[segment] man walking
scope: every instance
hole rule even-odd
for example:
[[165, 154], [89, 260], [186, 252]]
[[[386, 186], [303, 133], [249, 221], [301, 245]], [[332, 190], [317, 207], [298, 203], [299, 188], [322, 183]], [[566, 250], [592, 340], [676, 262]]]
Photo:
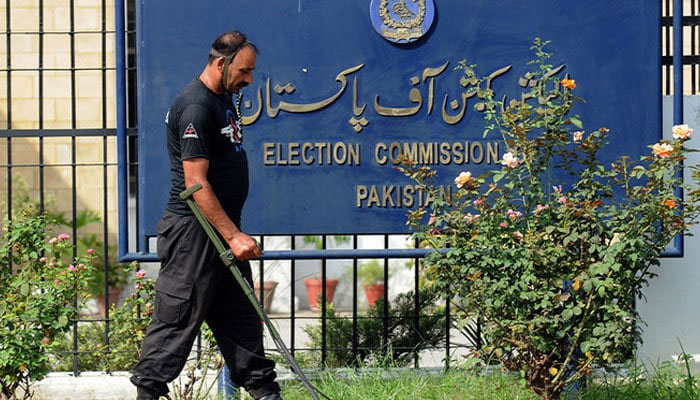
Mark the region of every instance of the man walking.
[[224, 241], [230, 246], [242, 274], [252, 285], [251, 270], [248, 260], [262, 255], [255, 240], [240, 230], [240, 215], [249, 189], [247, 155], [242, 146], [243, 137], [240, 110], [232, 103], [232, 96], [252, 82], [258, 50], [241, 32], [233, 31], [220, 35], [212, 45], [207, 64], [201, 74], [183, 90], [171, 106], [165, 118], [171, 177], [170, 195], [165, 214], [157, 226], [158, 238], [157, 247], [161, 268], [156, 284], [155, 311], [142, 347], [140, 359], [130, 380], [137, 386], [137, 400], [157, 399], [168, 394], [167, 384], [175, 379], [182, 370], [203, 320], [210, 326], [230, 371], [232, 382], [246, 389], [256, 400], [281, 400], [274, 370], [275, 363], [264, 356], [261, 321], [245, 295], [219, 257], [216, 250], [179, 194], [196, 183], [202, 186], [192, 197]]

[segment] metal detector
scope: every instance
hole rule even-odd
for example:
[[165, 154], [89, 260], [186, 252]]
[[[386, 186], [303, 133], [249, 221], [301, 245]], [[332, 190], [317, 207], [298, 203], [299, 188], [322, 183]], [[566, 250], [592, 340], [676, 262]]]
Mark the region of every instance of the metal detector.
[[277, 348], [287, 360], [292, 370], [300, 379], [311, 396], [313, 400], [320, 400], [318, 394], [328, 400], [332, 400], [327, 396], [319, 391], [310, 383], [302, 370], [298, 365], [290, 352], [287, 348], [273, 324], [260, 305], [255, 295], [254, 291], [248, 283], [243, 277], [235, 264], [235, 257], [230, 249], [226, 248], [219, 237], [203, 214], [198, 206], [192, 198], [192, 195], [202, 187], [198, 182], [180, 193], [180, 198], [185, 200], [209, 238], [216, 248], [222, 261], [229, 269], [259, 316], [264, 321]]

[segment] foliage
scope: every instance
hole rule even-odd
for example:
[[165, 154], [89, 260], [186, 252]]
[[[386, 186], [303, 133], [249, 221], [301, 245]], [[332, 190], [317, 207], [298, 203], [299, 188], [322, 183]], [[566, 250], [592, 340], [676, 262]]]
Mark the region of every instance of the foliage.
[[625, 374], [617, 373], [607, 374], [601, 379], [593, 380], [580, 394], [581, 398], [587, 400], [625, 400], [630, 399], [647, 400], [695, 400], [700, 398], [700, 377], [692, 373], [690, 367], [690, 356], [683, 353], [679, 360], [682, 365], [669, 361], [657, 366], [650, 372], [644, 365], [632, 364]]
[[[155, 291], [153, 279], [147, 278], [144, 271], [138, 270], [135, 276], [135, 291], [118, 307], [114, 305], [110, 308], [109, 315], [110, 319], [109, 342], [109, 347], [105, 337], [104, 323], [100, 322], [82, 323], [78, 325], [78, 369], [93, 371], [105, 370], [110, 371], [126, 371], [131, 370], [138, 360], [146, 329], [150, 321], [153, 310]], [[53, 361], [53, 370], [64, 371], [69, 371], [73, 369], [72, 357], [68, 357], [73, 352], [73, 334], [66, 334], [56, 340], [56, 346], [52, 349], [55, 355]], [[132, 272], [135, 268], [135, 264], [125, 267]]]
[[96, 234], [86, 234], [80, 231], [92, 223], [103, 223], [100, 215], [93, 210], [79, 210], [73, 220], [68, 217], [64, 211], [56, 211], [56, 202], [54, 196], [46, 196], [43, 204], [36, 198], [32, 196], [25, 178], [21, 175], [14, 175], [13, 180], [13, 191], [12, 200], [13, 214], [22, 213], [37, 216], [44, 212], [47, 223], [47, 231], [54, 231], [63, 229], [76, 230], [77, 234], [77, 253], [82, 254], [89, 250], [93, 256], [92, 265], [95, 267], [89, 270], [89, 293], [94, 297], [104, 294], [104, 288], [105, 268], [108, 269], [108, 281], [109, 287], [121, 287], [128, 283], [129, 272], [124, 267], [128, 264], [118, 263], [116, 246], [108, 246], [107, 262], [105, 262], [105, 244]]
[[[329, 244], [337, 246], [342, 246], [351, 243], [351, 237], [347, 235], [335, 235], [326, 238], [327, 242], [326, 245], [328, 246]], [[311, 236], [307, 235], [302, 237], [303, 243], [308, 245], [312, 245], [317, 250], [323, 249], [324, 245], [322, 236]]]
[[[79, 252], [89, 252], [94, 256], [93, 263], [94, 267], [91, 271], [89, 282], [89, 291], [93, 297], [99, 296], [105, 294], [105, 272], [107, 269], [108, 283], [108, 287], [112, 288], [115, 287], [120, 288], [127, 284], [129, 276], [135, 269], [126, 267], [130, 264], [118, 263], [116, 247], [112, 246], [107, 247], [108, 252], [105, 254], [105, 244], [96, 234], [80, 234], [77, 240], [77, 247]], [[83, 210], [77, 213], [75, 220], [70, 220], [66, 218], [65, 213], [51, 213], [51, 220], [53, 224], [79, 230], [89, 224], [102, 222], [100, 216], [95, 212], [91, 210]]]
[[[415, 316], [415, 308], [413, 292], [400, 294], [390, 306], [387, 318], [387, 341], [384, 340], [384, 298], [378, 299], [374, 307], [367, 310], [365, 315], [359, 317], [357, 321], [357, 340], [356, 351], [353, 353], [353, 323], [351, 319], [339, 316], [331, 303], [326, 306], [326, 342], [327, 352], [326, 367], [360, 366], [378, 359], [384, 359], [383, 355], [388, 354], [391, 361], [399, 365], [408, 365], [412, 360], [414, 355], [424, 349], [438, 347], [445, 341], [445, 330], [444, 310], [434, 305], [437, 295], [430, 291], [422, 290], [419, 294], [419, 317], [417, 322]], [[320, 348], [322, 344], [322, 325], [311, 325], [304, 328], [311, 341], [310, 346], [314, 348]], [[314, 356], [319, 356], [319, 352], [314, 352]]]
[[[119, 307], [112, 306], [109, 314], [111, 322], [109, 335], [110, 347], [108, 351], [106, 370], [131, 370], [138, 360], [142, 343], [153, 313], [155, 294], [155, 282], [151, 279], [146, 277], [145, 271], [140, 270], [135, 273], [135, 292], [128, 296]], [[136, 266], [132, 265], [125, 268], [133, 271]]]
[[[474, 66], [462, 61], [457, 68], [463, 72], [462, 80], [472, 85], [485, 110], [486, 135], [493, 132], [502, 135], [507, 151], [502, 158], [502, 167], [477, 177], [465, 170], [454, 180], [459, 189], [452, 198], [441, 197], [434, 183], [435, 171], [405, 159], [403, 171], [434, 199], [430, 207], [411, 211], [408, 218], [417, 239], [433, 248], [450, 250], [430, 253], [426, 259], [427, 272], [438, 292], [453, 292], [463, 325], [480, 318], [488, 344], [485, 351], [493, 352], [506, 368], [522, 373], [531, 389], [545, 398], [557, 398], [567, 384], [588, 374], [593, 363], [603, 365], [623, 359], [640, 339], [640, 319], [633, 302], [654, 273], [660, 254], [675, 235], [687, 232], [689, 225], [697, 220], [699, 192], [684, 185], [680, 174], [687, 149], [683, 146], [692, 131], [685, 126], [674, 127], [674, 140], [656, 143], [638, 165], [625, 156], [608, 166], [599, 160], [599, 153], [611, 131], [604, 127], [584, 133], [580, 116], [570, 113], [575, 102], [580, 100], [573, 95], [577, 82], [568, 78], [560, 80], [554, 73], [543, 41], [536, 39], [533, 49], [537, 55], [531, 75], [536, 84], [529, 87], [520, 100], [499, 101], [485, 79], [477, 77]], [[677, 196], [677, 188], [685, 188], [686, 199]]]
[[46, 218], [31, 210], [16, 213], [13, 220], [6, 223], [5, 232], [0, 239], [0, 383], [4, 398], [13, 399], [24, 391], [23, 398], [31, 398], [30, 383], [41, 379], [49, 372], [47, 351], [53, 348], [56, 339], [70, 328], [78, 309], [86, 295], [87, 273], [91, 268], [91, 257], [86, 254], [72, 259], [73, 249], [69, 242], [70, 235], [64, 233], [48, 239], [46, 231], [47, 225]]
[[[430, 400], [457, 399], [480, 400], [533, 400], [537, 397], [527, 390], [515, 376], [500, 373], [488, 374], [476, 374], [455, 369], [442, 373], [431, 373], [427, 370], [402, 369], [357, 369], [345, 371], [337, 371], [322, 373], [314, 383], [318, 388], [332, 399], [379, 400], [425, 399]], [[298, 380], [282, 382], [282, 395], [285, 400], [305, 400], [310, 397]], [[245, 400], [250, 400], [250, 397], [244, 397]]]
[[[104, 323], [96, 321], [92, 321], [77, 324], [77, 332], [78, 336], [77, 341], [78, 348], [77, 361], [77, 366], [80, 371], [99, 371], [105, 369], [105, 334]], [[50, 369], [53, 371], [73, 371], [73, 332], [72, 330], [62, 335], [57, 336], [49, 354]]]
[[370, 285], [384, 282], [384, 268], [377, 259], [361, 263], [357, 271], [357, 275], [363, 285]]

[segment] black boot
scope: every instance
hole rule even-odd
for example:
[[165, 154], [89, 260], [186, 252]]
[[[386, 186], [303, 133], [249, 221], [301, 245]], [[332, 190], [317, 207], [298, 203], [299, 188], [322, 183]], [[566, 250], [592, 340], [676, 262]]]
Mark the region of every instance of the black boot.
[[136, 400], [156, 400], [160, 399], [161, 395], [160, 395], [156, 392], [149, 389], [141, 386], [137, 386], [137, 395]]

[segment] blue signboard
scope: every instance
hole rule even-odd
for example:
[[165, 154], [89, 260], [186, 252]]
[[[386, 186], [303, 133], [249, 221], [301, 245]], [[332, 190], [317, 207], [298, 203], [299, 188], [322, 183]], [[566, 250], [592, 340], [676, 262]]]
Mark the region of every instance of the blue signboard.
[[535, 37], [551, 40], [550, 50], [560, 78], [569, 76], [577, 81], [576, 94], [587, 100], [575, 107], [589, 131], [602, 126], [611, 128], [611, 144], [604, 156], [612, 160], [625, 153], [634, 157], [648, 153], [647, 145], [659, 140], [661, 123], [660, 88], [660, 7], [657, 1], [634, 2], [541, 0], [534, 3], [520, 0], [370, 0], [258, 0], [254, 1], [204, 0], [195, 3], [158, 0], [141, 0], [138, 9], [138, 56], [140, 235], [152, 235], [163, 211], [170, 183], [164, 120], [167, 109], [180, 90], [203, 69], [211, 43], [222, 31], [241, 29], [260, 50], [254, 83], [245, 89], [241, 105], [245, 126], [244, 144], [250, 163], [251, 190], [243, 214], [243, 229], [252, 233], [404, 233], [406, 209], [424, 204], [425, 196], [395, 169], [398, 156], [404, 154], [436, 169], [447, 190], [461, 170], [477, 174], [496, 166], [505, 149], [496, 136], [483, 138], [483, 115], [460, 83], [461, 71], [453, 70], [460, 59], [477, 65], [478, 74], [491, 77], [490, 85], [500, 95], [517, 96], [528, 82], [526, 62], [534, 57], [530, 48]]

